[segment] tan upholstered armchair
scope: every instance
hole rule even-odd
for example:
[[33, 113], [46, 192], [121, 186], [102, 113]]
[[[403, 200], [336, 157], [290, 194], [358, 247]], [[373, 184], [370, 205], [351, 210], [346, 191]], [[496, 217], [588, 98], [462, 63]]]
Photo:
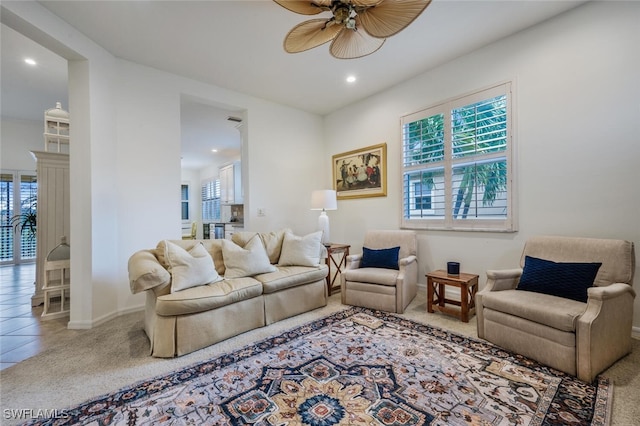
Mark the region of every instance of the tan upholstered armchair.
[[408, 304], [413, 300], [417, 292], [417, 241], [415, 232], [411, 231], [372, 230], [366, 232], [363, 247], [363, 253], [348, 256], [346, 269], [341, 276], [341, 285], [342, 303], [390, 312], [403, 313]]
[[[559, 237], [533, 237], [526, 242], [518, 269], [487, 271], [487, 282], [483, 290], [476, 294], [477, 324], [478, 336], [498, 345], [589, 382], [613, 363], [631, 351], [631, 333], [635, 293], [632, 287], [635, 268], [635, 256], [633, 243], [621, 240]], [[566, 298], [564, 293], [573, 291], [577, 287], [566, 285], [575, 278], [569, 261], [580, 268], [591, 263], [601, 263], [593, 280], [593, 287], [583, 288], [585, 301]], [[545, 271], [552, 271], [552, 277], [541, 287], [534, 286], [545, 280]], [[568, 270], [563, 279], [556, 278]], [[553, 261], [557, 264], [547, 263], [542, 259]], [[530, 290], [515, 289], [524, 287]]]

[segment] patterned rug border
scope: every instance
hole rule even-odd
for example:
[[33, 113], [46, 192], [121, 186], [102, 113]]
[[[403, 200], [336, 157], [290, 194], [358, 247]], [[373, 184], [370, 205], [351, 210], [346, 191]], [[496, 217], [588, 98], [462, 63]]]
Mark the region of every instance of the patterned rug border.
[[[491, 356], [528, 368], [541, 371], [546, 374], [560, 379], [559, 393], [569, 385], [565, 381], [577, 381], [577, 378], [496, 346], [486, 341], [463, 335], [387, 312], [358, 307], [349, 307], [343, 310], [275, 334], [236, 350], [218, 355], [214, 358], [189, 365], [172, 372], [135, 382], [116, 391], [98, 396], [73, 407], [61, 410], [64, 414], [63, 418], [51, 419], [36, 419], [23, 425], [70, 425], [100, 419], [113, 410], [143, 398], [147, 398], [174, 386], [199, 377], [292, 341], [298, 338], [361, 313], [405, 327], [411, 327], [428, 336], [437, 338], [458, 345], [465, 345], [479, 351], [484, 351]], [[613, 385], [609, 379], [603, 376], [598, 376], [596, 386], [597, 392], [591, 426], [605, 426], [610, 424], [611, 408], [613, 393]]]

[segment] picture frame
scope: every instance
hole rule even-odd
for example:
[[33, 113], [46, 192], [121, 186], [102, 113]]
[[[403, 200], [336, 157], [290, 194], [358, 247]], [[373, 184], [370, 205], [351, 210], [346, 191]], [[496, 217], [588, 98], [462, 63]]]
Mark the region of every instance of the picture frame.
[[345, 199], [386, 196], [387, 192], [387, 147], [386, 143], [379, 144], [334, 155], [332, 158], [333, 172], [332, 176], [333, 188], [336, 192], [337, 199]]

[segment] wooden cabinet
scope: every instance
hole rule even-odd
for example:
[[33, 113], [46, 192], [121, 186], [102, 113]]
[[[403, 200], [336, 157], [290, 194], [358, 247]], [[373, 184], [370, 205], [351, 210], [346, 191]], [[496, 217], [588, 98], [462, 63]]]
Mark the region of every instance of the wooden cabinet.
[[241, 164], [239, 161], [220, 168], [220, 184], [221, 204], [243, 204], [243, 199], [241, 171]]

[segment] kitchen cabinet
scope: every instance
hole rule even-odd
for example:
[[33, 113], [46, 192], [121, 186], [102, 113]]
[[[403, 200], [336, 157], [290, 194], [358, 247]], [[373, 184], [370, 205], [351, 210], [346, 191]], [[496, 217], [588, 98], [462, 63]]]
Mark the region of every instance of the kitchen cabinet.
[[220, 168], [219, 172], [221, 201], [222, 204], [242, 204], [243, 202], [242, 180], [241, 175], [241, 163], [238, 161]]
[[230, 241], [232, 237], [235, 232], [241, 232], [245, 231], [243, 225], [238, 226], [233, 224], [225, 224], [224, 227], [224, 238]]

